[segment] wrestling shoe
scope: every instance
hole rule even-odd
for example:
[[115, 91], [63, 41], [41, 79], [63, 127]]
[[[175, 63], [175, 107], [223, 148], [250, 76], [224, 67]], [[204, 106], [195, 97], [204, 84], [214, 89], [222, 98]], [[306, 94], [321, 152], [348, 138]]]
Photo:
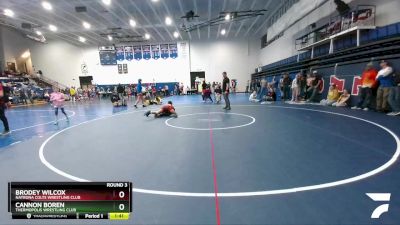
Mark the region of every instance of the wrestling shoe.
[[148, 111], [144, 114], [147, 118], [151, 113], [150, 109], [149, 111]]
[[0, 135], [4, 136], [9, 134], [12, 132], [9, 130], [5, 130], [5, 131], [0, 134]]

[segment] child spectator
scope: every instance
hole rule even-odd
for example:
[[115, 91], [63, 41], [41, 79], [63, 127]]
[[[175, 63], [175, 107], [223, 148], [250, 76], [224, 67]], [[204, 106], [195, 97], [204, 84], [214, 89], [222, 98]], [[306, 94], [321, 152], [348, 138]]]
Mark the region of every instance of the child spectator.
[[338, 100], [339, 96], [339, 92], [335, 84], [331, 84], [331, 85], [328, 92], [327, 99], [325, 99], [321, 100], [320, 104], [326, 106], [331, 106]]
[[206, 102], [208, 98], [210, 101], [211, 99], [212, 104], [213, 102], [213, 101], [211, 97], [211, 91], [209, 87], [207, 86], [205, 90], [203, 90], [203, 101]]
[[221, 102], [222, 90], [220, 85], [218, 83], [215, 88], [215, 94], [216, 104], [219, 104]]
[[332, 106], [340, 107], [344, 107], [347, 106], [347, 103], [350, 97], [350, 96], [349, 92], [346, 89], [342, 92], [344, 93], [339, 97], [338, 101], [332, 104]]
[[258, 102], [261, 101], [257, 99], [257, 92], [255, 91], [253, 91], [249, 98], [249, 101], [252, 102]]
[[295, 79], [294, 78], [291, 85], [292, 91], [292, 97], [291, 101], [294, 102], [298, 102], [299, 98], [298, 100], [300, 93], [300, 84], [301, 74], [296, 74]]

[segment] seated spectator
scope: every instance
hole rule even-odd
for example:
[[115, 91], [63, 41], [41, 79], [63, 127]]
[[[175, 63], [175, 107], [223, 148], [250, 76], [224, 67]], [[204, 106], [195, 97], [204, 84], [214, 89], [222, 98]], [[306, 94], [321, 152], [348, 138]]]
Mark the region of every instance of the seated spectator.
[[362, 109], [366, 111], [370, 110], [369, 109], [372, 97], [372, 89], [376, 86], [376, 82], [377, 70], [374, 68], [372, 63], [368, 63], [362, 75], [360, 91], [360, 99], [357, 105], [351, 108], [352, 109]]
[[117, 92], [113, 92], [111, 96], [111, 101], [113, 105], [113, 106], [117, 107], [121, 105], [120, 98]]
[[342, 94], [337, 101], [338, 102], [333, 103], [332, 106], [340, 107], [344, 107], [347, 106], [347, 103], [350, 98], [350, 96], [349, 92], [345, 89]]
[[249, 98], [249, 101], [252, 102], [258, 102], [261, 101], [257, 99], [257, 92], [255, 91], [253, 91]]
[[321, 100], [320, 104], [326, 106], [331, 106], [338, 100], [339, 96], [339, 92], [335, 84], [331, 84], [331, 85], [328, 92], [327, 99], [325, 99]]
[[389, 93], [391, 89], [394, 85], [393, 80], [393, 68], [389, 66], [387, 62], [383, 60], [382, 60], [380, 64], [381, 68], [378, 73], [375, 80], [379, 82], [379, 86], [377, 91], [376, 104], [376, 110], [379, 112], [389, 112], [389, 105], [388, 103]]
[[267, 102], [275, 102], [276, 100], [276, 92], [274, 86], [273, 88], [273, 83], [270, 83], [268, 84], [267, 95], [263, 97], [263, 102], [260, 104], [267, 104]]
[[392, 87], [389, 95], [389, 99], [388, 101], [392, 109], [392, 112], [387, 115], [392, 116], [399, 116], [400, 114], [400, 73], [396, 73], [394, 77], [394, 85], [396, 85]]
[[319, 96], [319, 92], [322, 85], [322, 79], [321, 75], [318, 74], [317, 71], [314, 71], [313, 74], [314, 79], [312, 80], [311, 85], [308, 89], [308, 96], [310, 96], [307, 102], [319, 102], [318, 100]]

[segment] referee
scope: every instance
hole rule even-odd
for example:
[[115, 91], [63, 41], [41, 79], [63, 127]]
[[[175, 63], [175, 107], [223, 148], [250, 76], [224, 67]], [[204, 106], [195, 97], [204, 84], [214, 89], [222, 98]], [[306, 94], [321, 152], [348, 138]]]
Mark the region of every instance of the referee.
[[225, 107], [223, 109], [227, 110], [231, 110], [229, 96], [229, 90], [230, 80], [227, 76], [227, 74], [228, 73], [224, 72], [221, 74], [223, 75], [222, 90], [224, 91], [223, 94], [224, 99], [225, 103]]

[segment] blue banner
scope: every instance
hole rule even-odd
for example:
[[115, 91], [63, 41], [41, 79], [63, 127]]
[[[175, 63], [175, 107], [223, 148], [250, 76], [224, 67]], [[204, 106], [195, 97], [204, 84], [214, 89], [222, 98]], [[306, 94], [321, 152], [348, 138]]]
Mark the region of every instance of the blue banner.
[[161, 44], [160, 46], [161, 54], [161, 58], [165, 59], [169, 58], [169, 45], [167, 44]]
[[129, 61], [131, 61], [133, 58], [133, 50], [131, 46], [126, 46], [124, 47], [125, 55], [125, 59]]
[[150, 45], [144, 45], [142, 46], [143, 52], [143, 59], [147, 60], [151, 59], [151, 49]]
[[151, 45], [152, 58], [156, 60], [160, 58], [160, 46], [158, 45]]
[[142, 50], [141, 46], [133, 46], [134, 54], [134, 59], [137, 60], [141, 60], [142, 58]]
[[125, 58], [124, 47], [120, 46], [118, 47], [116, 47], [116, 59], [119, 61], [123, 61]]
[[170, 57], [174, 59], [178, 57], [178, 55], [177, 44], [169, 44], [170, 56]]

